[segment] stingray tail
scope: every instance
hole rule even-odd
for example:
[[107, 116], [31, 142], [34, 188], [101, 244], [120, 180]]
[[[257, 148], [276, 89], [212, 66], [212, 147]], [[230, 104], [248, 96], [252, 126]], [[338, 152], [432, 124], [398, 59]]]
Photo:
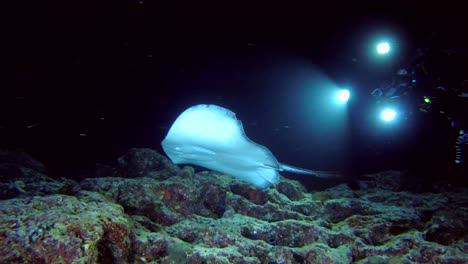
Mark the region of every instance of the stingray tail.
[[280, 167], [280, 171], [286, 171], [300, 174], [304, 174], [311, 175], [322, 178], [332, 178], [341, 177], [340, 173], [335, 171], [318, 171], [312, 170], [296, 167], [289, 165], [280, 163], [279, 165]]

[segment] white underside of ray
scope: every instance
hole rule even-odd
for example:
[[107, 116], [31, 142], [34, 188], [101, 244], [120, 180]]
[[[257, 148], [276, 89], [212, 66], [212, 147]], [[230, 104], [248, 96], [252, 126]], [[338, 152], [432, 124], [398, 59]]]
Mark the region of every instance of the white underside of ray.
[[191, 107], [180, 114], [171, 127], [166, 137], [162, 142], [162, 147], [174, 164], [193, 164], [230, 175], [251, 183], [262, 189], [267, 188], [279, 180], [279, 171], [283, 170], [320, 176], [314, 171], [299, 168], [279, 163], [273, 155], [267, 148], [252, 141], [247, 137], [240, 122], [232, 111], [219, 106], [202, 104]]

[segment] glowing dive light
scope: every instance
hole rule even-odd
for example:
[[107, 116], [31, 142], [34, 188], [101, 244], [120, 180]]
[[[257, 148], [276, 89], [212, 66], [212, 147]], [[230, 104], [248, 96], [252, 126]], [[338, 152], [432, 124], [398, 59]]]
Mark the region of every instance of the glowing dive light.
[[390, 50], [390, 44], [387, 42], [382, 42], [378, 44], [376, 48], [377, 49], [377, 53], [380, 54], [387, 54]]
[[382, 120], [389, 122], [395, 119], [396, 115], [396, 113], [393, 109], [387, 108], [382, 111], [381, 116]]
[[349, 90], [345, 89], [344, 89], [340, 91], [339, 91], [337, 95], [337, 99], [339, 103], [345, 103], [349, 100], [350, 96], [350, 94]]

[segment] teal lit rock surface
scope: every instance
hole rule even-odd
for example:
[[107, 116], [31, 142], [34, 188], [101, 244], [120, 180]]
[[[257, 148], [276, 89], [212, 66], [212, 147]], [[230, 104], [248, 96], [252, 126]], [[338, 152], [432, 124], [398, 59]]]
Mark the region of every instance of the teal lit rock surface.
[[399, 178], [404, 174], [397, 172], [386, 172], [366, 176], [355, 190], [343, 184], [325, 190], [309, 192], [297, 181], [282, 178], [280, 182], [265, 192], [232, 177], [208, 171], [198, 171], [191, 167], [164, 167], [168, 162], [166, 158], [155, 151], [144, 149], [133, 149], [122, 158], [111, 177], [87, 177], [69, 194], [38, 194], [32, 190], [0, 201], [0, 263], [7, 263], [468, 263], [468, 190], [460, 189], [436, 193], [402, 191]]

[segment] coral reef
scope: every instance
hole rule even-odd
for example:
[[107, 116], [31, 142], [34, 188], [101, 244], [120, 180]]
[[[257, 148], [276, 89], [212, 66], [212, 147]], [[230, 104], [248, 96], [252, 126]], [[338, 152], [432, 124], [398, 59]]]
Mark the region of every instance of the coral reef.
[[178, 173], [179, 168], [161, 154], [154, 150], [146, 148], [132, 148], [124, 155], [118, 159], [119, 166], [121, 173], [122, 177], [128, 177], [132, 178], [145, 176], [146, 177], [153, 177], [157, 178], [166, 179]]
[[120, 159], [117, 177], [95, 177], [82, 180], [77, 191], [67, 194], [35, 193], [28, 184], [19, 186], [15, 198], [5, 196], [0, 203], [0, 262], [5, 263], [468, 263], [468, 190], [436, 193], [414, 193], [399, 190], [400, 178], [406, 174], [397, 172], [384, 172], [377, 175], [366, 175], [356, 191], [343, 184], [325, 190], [309, 193], [299, 182], [283, 178], [273, 187], [263, 192], [230, 176], [208, 171], [197, 171], [188, 166], [180, 168], [172, 164], [162, 155], [153, 150], [133, 149]]
[[123, 263], [127, 262], [131, 248], [130, 231], [131, 224], [128, 218], [123, 212], [122, 207], [111, 202], [103, 196], [96, 193], [82, 192], [77, 197], [62, 195], [51, 195], [43, 197], [37, 196], [29, 198], [18, 198], [1, 201], [0, 222], [1, 237], [0, 242], [1, 253], [0, 257], [3, 263], [99, 263], [106, 259], [111, 259], [117, 263]]
[[40, 162], [35, 160], [27, 154], [21, 151], [10, 151], [0, 150], [0, 199], [7, 199], [17, 197], [25, 197], [38, 195], [61, 194], [73, 195], [79, 191], [80, 187], [79, 183], [71, 179], [63, 177], [57, 179], [53, 178], [48, 175], [44, 165]]

